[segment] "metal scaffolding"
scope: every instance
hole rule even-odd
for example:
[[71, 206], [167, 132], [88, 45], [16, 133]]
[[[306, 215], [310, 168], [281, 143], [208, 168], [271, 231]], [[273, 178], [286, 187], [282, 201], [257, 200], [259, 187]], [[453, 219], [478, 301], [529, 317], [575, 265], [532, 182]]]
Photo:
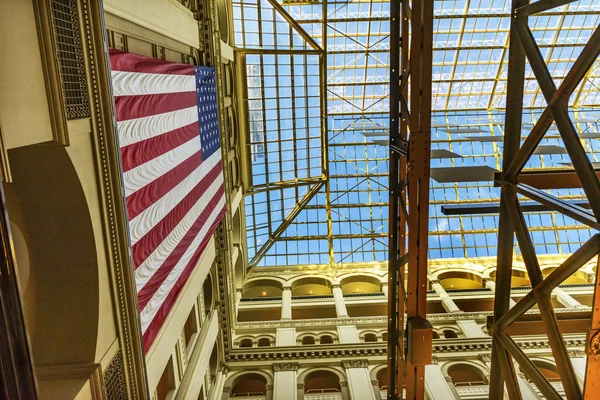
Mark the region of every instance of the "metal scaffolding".
[[391, 2], [390, 43], [390, 181], [389, 217], [388, 328], [388, 399], [404, 398], [413, 399], [423, 399], [425, 391], [425, 365], [431, 363], [432, 328], [426, 319], [428, 281], [427, 276], [431, 123], [433, 22], [433, 2], [426, 0], [397, 0]]
[[[513, 0], [510, 33], [504, 143], [502, 173], [496, 175], [496, 181], [501, 188], [497, 266], [494, 317], [491, 326], [493, 337], [493, 349], [489, 398], [502, 398], [505, 383], [510, 399], [520, 399], [521, 395], [512, 359], [518, 363], [521, 369], [547, 399], [561, 399], [556, 390], [506, 332], [507, 328], [533, 306], [537, 303], [567, 399], [581, 399], [582, 394], [554, 313], [550, 297], [552, 290], [600, 252], [600, 235], [595, 234], [548, 276], [543, 277], [521, 204], [520, 196], [536, 201], [549, 209], [565, 215], [596, 230], [600, 227], [600, 183], [569, 113], [569, 99], [591, 69], [600, 54], [600, 27], [596, 28], [558, 88], [528, 24], [528, 18], [575, 1], [571, 0], [540, 0], [530, 4], [528, 0]], [[574, 167], [569, 169], [535, 171], [536, 180], [521, 172], [534, 153], [554, 121]], [[521, 146], [521, 139], [524, 91], [527, 61], [548, 104]], [[514, 306], [509, 309], [514, 243], [515, 235], [532, 285], [532, 290]], [[588, 345], [588, 369], [585, 390], [586, 398], [593, 398], [592, 388], [600, 383], [598, 375], [599, 364], [595, 356], [600, 349]], [[579, 205], [567, 202], [549, 193], [546, 189], [558, 189], [582, 187], [589, 204], [589, 210]], [[600, 312], [593, 311], [591, 338], [595, 338], [600, 326], [597, 322]], [[598, 307], [596, 290], [594, 308]]]

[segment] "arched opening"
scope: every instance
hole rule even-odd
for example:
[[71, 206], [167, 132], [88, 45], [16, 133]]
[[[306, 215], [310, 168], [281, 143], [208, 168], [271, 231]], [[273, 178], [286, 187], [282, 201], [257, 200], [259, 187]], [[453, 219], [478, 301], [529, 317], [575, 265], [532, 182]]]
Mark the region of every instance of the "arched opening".
[[242, 348], [249, 348], [253, 346], [253, 342], [252, 339], [248, 338], [241, 340], [240, 343], [239, 347]]
[[[562, 285], [573, 284], [587, 284], [588, 282], [586, 273], [582, 271], [577, 271], [560, 284]], [[552, 273], [557, 267], [549, 267], [551, 268], [546, 268], [542, 270], [543, 277], [546, 277]]]
[[333, 337], [329, 335], [324, 335], [320, 337], [320, 344], [333, 344]]
[[364, 335], [364, 342], [377, 342], [377, 336], [373, 333], [368, 333]]
[[[532, 360], [533, 363], [546, 379], [551, 382], [560, 382], [560, 376], [557, 371], [556, 366], [552, 363], [548, 361], [540, 360]], [[530, 378], [526, 373], [526, 377], [529, 381]]]
[[353, 294], [376, 293], [381, 293], [381, 283], [379, 279], [369, 276], [359, 275], [361, 276], [352, 276], [341, 280], [341, 289], [344, 294]]
[[305, 278], [294, 282], [292, 285], [292, 296], [305, 296], [324, 295], [328, 295], [332, 294], [331, 284], [326, 280], [322, 278]]
[[218, 363], [218, 349], [216, 344], [215, 344], [212, 351], [209, 362], [210, 374], [211, 383], [212, 381], [213, 383], [216, 379]]
[[271, 339], [267, 338], [262, 338], [258, 340], [258, 347], [270, 347], [271, 345]]
[[488, 383], [488, 380], [484, 373], [478, 368], [472, 365], [468, 364], [454, 364], [448, 368], [447, 374], [451, 379], [455, 386], [465, 386], [484, 385]]
[[388, 334], [389, 333], [385, 332], [382, 334], [382, 338], [384, 342], [387, 342], [388, 340]]
[[325, 370], [319, 370], [309, 373], [304, 380], [304, 385], [305, 394], [326, 393], [330, 393], [341, 392], [341, 387], [339, 377], [333, 372]]
[[315, 343], [315, 338], [312, 336], [304, 336], [302, 339], [302, 345], [314, 345]]
[[213, 300], [213, 292], [212, 279], [209, 273], [206, 278], [203, 285], [203, 291], [205, 311], [208, 316], [212, 310]]
[[[511, 282], [511, 287], [520, 287], [527, 286], [531, 285], [527, 272], [513, 269], [512, 271]], [[489, 274], [495, 281], [496, 272], [497, 271], [493, 271]]]
[[32, 356], [37, 365], [85, 364], [98, 362], [98, 355], [106, 352], [115, 335], [113, 323], [107, 323], [112, 302], [109, 292], [98, 282], [106, 280], [106, 264], [99, 264], [105, 253], [102, 225], [98, 202], [98, 188], [93, 184], [96, 172], [87, 161], [90, 150], [82, 140], [72, 142], [69, 148], [61, 146], [27, 146], [9, 150], [9, 156], [13, 182], [4, 185], [7, 211], [13, 231], [16, 265], [20, 281], [24, 315], [30, 340]]
[[448, 290], [469, 289], [475, 289], [483, 287], [483, 279], [479, 276], [471, 273], [459, 271], [453, 271], [440, 274], [437, 279], [444, 289]]
[[438, 332], [437, 331], [433, 331], [433, 339], [440, 339], [440, 336]]
[[444, 338], [449, 339], [453, 339], [458, 338], [458, 334], [456, 331], [449, 329], [444, 329], [443, 332]]
[[266, 395], [267, 389], [267, 383], [266, 379], [262, 375], [253, 373], [248, 373], [236, 378], [232, 386], [231, 393], [230, 397], [241, 397], [262, 396]]
[[255, 298], [276, 298], [282, 296], [282, 284], [277, 281], [269, 279], [252, 280], [243, 285], [243, 291], [242, 298], [248, 299]]
[[388, 382], [388, 370], [387, 368], [383, 368], [377, 372], [376, 377], [378, 384], [379, 389], [382, 390], [387, 390]]

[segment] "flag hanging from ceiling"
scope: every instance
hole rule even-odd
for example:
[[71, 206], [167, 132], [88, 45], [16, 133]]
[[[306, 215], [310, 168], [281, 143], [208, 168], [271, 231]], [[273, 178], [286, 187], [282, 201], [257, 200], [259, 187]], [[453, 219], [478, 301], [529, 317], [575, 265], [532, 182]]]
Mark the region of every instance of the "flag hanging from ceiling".
[[111, 72], [127, 209], [144, 348], [147, 352], [186, 282], [196, 265], [226, 210], [223, 180], [214, 68], [201, 67], [164, 61], [110, 49]]

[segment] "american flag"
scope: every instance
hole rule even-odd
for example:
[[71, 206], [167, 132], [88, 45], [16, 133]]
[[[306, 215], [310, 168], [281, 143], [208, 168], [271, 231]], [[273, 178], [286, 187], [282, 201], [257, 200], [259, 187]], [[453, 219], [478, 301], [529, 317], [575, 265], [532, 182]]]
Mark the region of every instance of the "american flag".
[[158, 60], [130, 53], [110, 49], [110, 59], [112, 80], [130, 234], [144, 347], [147, 352], [211, 238], [212, 234], [225, 214], [226, 207], [223, 181], [214, 67], [201, 67]]

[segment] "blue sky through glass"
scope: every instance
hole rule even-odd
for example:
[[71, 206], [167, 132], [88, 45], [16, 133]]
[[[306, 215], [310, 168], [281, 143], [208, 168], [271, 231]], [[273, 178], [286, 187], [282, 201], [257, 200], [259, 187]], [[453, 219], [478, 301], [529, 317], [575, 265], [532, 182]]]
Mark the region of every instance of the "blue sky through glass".
[[[302, 37], [266, 0], [234, 0], [235, 46], [245, 49], [248, 93], [249, 147], [253, 183], [245, 200], [249, 258], [263, 265], [329, 264], [331, 244], [335, 263], [385, 261], [387, 257], [387, 134], [389, 102], [389, 2], [369, 1], [351, 2], [329, 1], [325, 11], [321, 2], [283, 2], [282, 7], [327, 52], [325, 77], [320, 71], [320, 57]], [[503, 135], [509, 12], [509, 0], [439, 1], [434, 2], [433, 109], [432, 149], [454, 152], [452, 158], [432, 158], [431, 168], [455, 168], [481, 165], [500, 170], [503, 143], [486, 137]], [[444, 216], [441, 205], [498, 202], [499, 192], [490, 181], [444, 182], [431, 181], [429, 256], [433, 258], [492, 256], [496, 255], [498, 215]], [[600, 19], [600, 4], [590, 0], [580, 1], [532, 18], [529, 23], [555, 81], [559, 85]], [[555, 212], [538, 212], [525, 215], [537, 251], [541, 254], [570, 253], [591, 235], [588, 228]], [[599, 131], [600, 75], [597, 62], [570, 100], [577, 111], [572, 117], [579, 132], [592, 133]], [[554, 125], [542, 143], [547, 150], [532, 157], [527, 168], [563, 167], [570, 159], [559, 149], [564, 146]], [[540, 114], [545, 101], [530, 69], [526, 70], [524, 136]], [[582, 141], [591, 160], [598, 163], [599, 138], [589, 137]], [[566, 199], [583, 199], [579, 189], [564, 189], [550, 192]], [[330, 214], [326, 209], [325, 171], [329, 174]], [[321, 111], [327, 111], [327, 131], [323, 139]], [[323, 166], [322, 139], [328, 145], [327, 164]], [[290, 214], [295, 216], [289, 226], [286, 221]], [[269, 247], [265, 254], [260, 254], [266, 243]], [[294, 211], [304, 201], [302, 212]]]

